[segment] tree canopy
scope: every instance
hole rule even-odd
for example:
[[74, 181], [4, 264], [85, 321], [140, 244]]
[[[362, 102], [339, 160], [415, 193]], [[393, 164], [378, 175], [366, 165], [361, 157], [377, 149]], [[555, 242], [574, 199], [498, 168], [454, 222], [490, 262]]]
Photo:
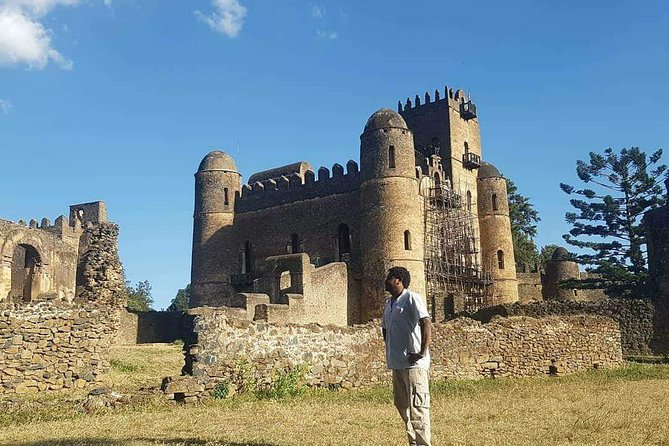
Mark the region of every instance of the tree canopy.
[[188, 310], [189, 306], [191, 287], [190, 282], [186, 287], [177, 291], [176, 295], [167, 309], [167, 311], [179, 311], [184, 312]]
[[127, 308], [134, 311], [148, 311], [152, 310], [153, 300], [151, 293], [152, 288], [148, 280], [137, 282], [137, 286], [133, 287], [130, 281], [126, 281], [126, 290], [128, 297], [127, 304]]
[[538, 212], [528, 198], [519, 193], [517, 187], [511, 179], [506, 179], [509, 210], [516, 267], [517, 271], [524, 271], [526, 266], [531, 265], [536, 265], [538, 262], [538, 254], [536, 245], [534, 239], [537, 233], [537, 228], [536, 223], [540, 221]]
[[584, 283], [584, 287], [603, 288], [611, 295], [641, 297], [645, 295], [648, 275], [644, 229], [641, 220], [646, 211], [664, 205], [665, 200], [660, 182], [667, 169], [667, 165], [659, 164], [663, 150], [658, 150], [649, 156], [638, 147], [622, 148], [619, 153], [610, 148], [602, 154], [590, 152], [588, 161], [578, 160], [576, 170], [578, 178], [593, 188], [585, 187], [581, 189], [563, 183], [559, 186], [566, 194], [579, 196], [569, 201], [577, 212], [566, 212], [566, 220], [573, 228], [563, 236], [567, 243], [581, 249], [575, 259], [580, 263], [588, 266], [589, 271], [600, 275], [601, 279], [592, 279]]

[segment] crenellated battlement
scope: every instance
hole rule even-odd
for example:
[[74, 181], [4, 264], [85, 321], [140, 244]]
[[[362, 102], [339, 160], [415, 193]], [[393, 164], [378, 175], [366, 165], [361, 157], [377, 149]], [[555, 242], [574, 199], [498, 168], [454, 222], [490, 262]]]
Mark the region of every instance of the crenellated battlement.
[[[21, 219], [16, 222], [1, 220], [4, 222], [13, 224], [25, 228], [46, 231], [57, 236], [62, 239], [68, 238], [68, 239], [80, 237], [84, 230], [94, 227], [97, 222], [102, 222], [106, 221], [106, 209], [103, 202], [94, 202], [77, 205], [70, 206], [70, 214], [73, 218], [69, 219], [64, 215], [58, 216], [52, 225], [49, 218], [45, 217], [40, 220], [32, 219], [27, 222]], [[84, 218], [83, 209], [84, 206], [87, 210], [91, 214], [90, 207], [96, 211], [102, 208], [105, 216], [94, 221], [88, 218]], [[78, 216], [75, 209], [80, 211]]]
[[308, 169], [304, 174], [304, 179], [297, 173], [290, 175], [251, 184], [245, 184], [242, 188], [241, 194], [235, 203], [235, 212], [247, 212], [313, 198], [350, 192], [358, 189], [360, 185], [360, 173], [358, 164], [350, 159], [346, 164], [346, 169], [341, 164], [335, 163], [330, 170], [326, 167], [320, 167], [317, 172]]
[[425, 113], [429, 111], [444, 109], [450, 107], [462, 113], [464, 105], [468, 103], [472, 105], [470, 96], [462, 89], [454, 90], [446, 86], [444, 89], [443, 97], [440, 90], [435, 90], [433, 95], [426, 91], [423, 97], [416, 95], [413, 100], [409, 96], [406, 100], [403, 105], [402, 101], [398, 101], [398, 112], [405, 116], [412, 116]]

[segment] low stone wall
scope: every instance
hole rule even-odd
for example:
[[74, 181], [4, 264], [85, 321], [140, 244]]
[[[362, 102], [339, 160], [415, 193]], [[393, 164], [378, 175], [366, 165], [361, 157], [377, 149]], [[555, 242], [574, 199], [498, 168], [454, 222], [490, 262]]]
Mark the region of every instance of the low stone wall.
[[[218, 382], [225, 380], [234, 381], [239, 373], [252, 373], [259, 382], [267, 382], [279, 370], [288, 370], [304, 364], [308, 367], [307, 379], [310, 386], [348, 388], [367, 386], [390, 379], [385, 363], [383, 342], [378, 320], [362, 326], [344, 327], [312, 325], [276, 325], [233, 318], [229, 313], [211, 308], [190, 310], [194, 318], [194, 345], [188, 346], [186, 370], [210, 389]], [[498, 318], [489, 323], [463, 318], [433, 325], [433, 342], [431, 348], [433, 378], [458, 378], [477, 379], [493, 376], [528, 376], [548, 374], [550, 370], [569, 373], [596, 367], [616, 367], [622, 363], [619, 323], [604, 317], [580, 315], [537, 319], [525, 317]]]
[[641, 300], [605, 299], [594, 302], [559, 301], [554, 300], [522, 304], [518, 303], [494, 306], [482, 309], [475, 313], [467, 316], [487, 323], [495, 316], [521, 316], [540, 317], [577, 315], [581, 314], [596, 315], [612, 318], [620, 324], [622, 350], [624, 355], [647, 355], [657, 351], [655, 337], [655, 307], [651, 301]]
[[150, 343], [168, 343], [182, 338], [183, 324], [183, 313], [178, 311], [158, 311], [138, 312], [120, 309], [120, 329], [117, 339], [117, 343], [121, 345], [130, 345]]
[[115, 339], [119, 325], [118, 310], [110, 307], [92, 304], [80, 305], [56, 305], [46, 302], [17, 307], [11, 306], [0, 308], [0, 393], [30, 393], [47, 390], [56, 390], [75, 387], [84, 388], [98, 380], [99, 375], [109, 370], [109, 348]]

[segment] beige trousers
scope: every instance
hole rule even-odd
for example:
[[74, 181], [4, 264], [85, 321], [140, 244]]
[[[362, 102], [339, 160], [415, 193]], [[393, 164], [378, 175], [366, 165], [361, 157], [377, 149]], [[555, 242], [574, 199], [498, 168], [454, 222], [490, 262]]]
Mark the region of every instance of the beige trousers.
[[430, 417], [429, 371], [419, 368], [411, 368], [409, 369], [392, 370], [393, 384], [394, 403], [402, 418], [405, 424], [409, 443], [411, 445], [420, 445], [431, 446]]

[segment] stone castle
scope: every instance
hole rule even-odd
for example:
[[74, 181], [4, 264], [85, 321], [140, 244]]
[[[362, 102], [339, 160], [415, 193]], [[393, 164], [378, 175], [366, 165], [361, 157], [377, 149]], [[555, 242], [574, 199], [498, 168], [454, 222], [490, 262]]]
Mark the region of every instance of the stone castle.
[[385, 300], [384, 280], [387, 269], [398, 264], [412, 272], [411, 288], [427, 297], [433, 316], [441, 320], [456, 311], [519, 300], [505, 180], [494, 166], [483, 161], [477, 109], [462, 90], [446, 89], [442, 98], [440, 92], [400, 104], [397, 112], [384, 107], [370, 116], [360, 138], [360, 164], [352, 160], [316, 171], [304, 161], [256, 173], [244, 184], [231, 155], [215, 150], [203, 159], [195, 176], [195, 200], [191, 307], [210, 306], [238, 307], [249, 319], [346, 324], [362, 323], [380, 316]]

